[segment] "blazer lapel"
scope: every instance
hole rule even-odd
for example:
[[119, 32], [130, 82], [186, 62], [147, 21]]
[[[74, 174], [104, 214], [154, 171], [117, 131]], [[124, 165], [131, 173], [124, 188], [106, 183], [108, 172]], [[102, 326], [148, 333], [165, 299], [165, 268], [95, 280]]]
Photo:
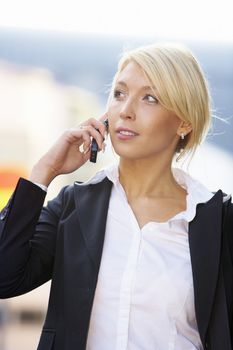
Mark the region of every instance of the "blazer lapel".
[[221, 246], [222, 212], [222, 203], [223, 197], [222, 192], [220, 189], [206, 204], [198, 204], [197, 209], [197, 214], [193, 221], [189, 224], [189, 239], [191, 259], [193, 275], [194, 292], [196, 317], [201, 339], [204, 345], [207, 329], [211, 314], [218, 277]]
[[95, 184], [85, 185], [81, 186], [75, 185], [75, 201], [77, 209], [77, 213], [82, 233], [87, 249], [94, 264], [98, 272], [100, 264], [105, 233], [105, 229], [110, 196], [112, 184], [112, 182], [106, 178], [99, 183]]

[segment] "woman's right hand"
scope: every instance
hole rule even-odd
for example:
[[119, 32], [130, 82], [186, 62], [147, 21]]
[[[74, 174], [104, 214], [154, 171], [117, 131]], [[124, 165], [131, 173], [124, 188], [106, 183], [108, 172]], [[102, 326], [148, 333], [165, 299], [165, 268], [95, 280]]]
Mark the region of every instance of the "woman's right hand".
[[[104, 137], [106, 130], [105, 126], [100, 120], [105, 119], [102, 117], [98, 120], [91, 118], [81, 124], [76, 128], [65, 131], [61, 136], [43, 157], [38, 162], [33, 168], [30, 177], [30, 181], [48, 186], [55, 177], [61, 174], [71, 173], [81, 167], [90, 157], [90, 148], [92, 136], [96, 139], [99, 149], [103, 151], [104, 145]], [[82, 145], [82, 151], [80, 148]]]

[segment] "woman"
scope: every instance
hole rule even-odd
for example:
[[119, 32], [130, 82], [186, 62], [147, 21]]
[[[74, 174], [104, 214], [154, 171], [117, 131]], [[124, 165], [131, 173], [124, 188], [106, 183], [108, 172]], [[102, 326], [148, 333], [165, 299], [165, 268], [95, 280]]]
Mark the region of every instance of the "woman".
[[[230, 198], [223, 195], [220, 189], [215, 195], [183, 171], [171, 168], [174, 157], [194, 152], [207, 133], [210, 122], [210, 109], [208, 88], [198, 63], [188, 50], [170, 45], [151, 45], [125, 53], [121, 59], [112, 85], [107, 112], [100, 120], [90, 119], [75, 129], [66, 131], [49, 151], [34, 166], [29, 181], [21, 178], [11, 199], [1, 215], [0, 274], [0, 297], [7, 298], [24, 293], [52, 279], [48, 310], [38, 350], [73, 350], [78, 349], [115, 350], [157, 350], [232, 349], [232, 296], [233, 208]], [[106, 129], [102, 121], [108, 118], [109, 132], [114, 149], [119, 156], [119, 164], [102, 170], [86, 183], [64, 187], [58, 196], [42, 209], [47, 187], [56, 176], [74, 171], [80, 167], [89, 159], [91, 139], [96, 138], [99, 149], [103, 149]]]

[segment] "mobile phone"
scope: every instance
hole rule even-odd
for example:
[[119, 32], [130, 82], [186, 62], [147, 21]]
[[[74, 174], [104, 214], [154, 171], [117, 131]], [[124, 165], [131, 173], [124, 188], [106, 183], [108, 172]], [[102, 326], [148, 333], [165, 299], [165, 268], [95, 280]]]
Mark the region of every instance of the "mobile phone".
[[[96, 163], [98, 150], [99, 150], [98, 145], [95, 139], [93, 137], [91, 144], [90, 163], [91, 162]], [[108, 120], [106, 120], [108, 119], [104, 120], [103, 124], [105, 125], [107, 130], [108, 130]]]

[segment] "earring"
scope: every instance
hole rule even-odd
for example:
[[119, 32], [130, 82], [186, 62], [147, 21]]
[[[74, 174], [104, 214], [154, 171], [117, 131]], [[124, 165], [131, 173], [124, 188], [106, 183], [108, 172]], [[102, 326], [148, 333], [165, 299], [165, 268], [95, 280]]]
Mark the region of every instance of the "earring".
[[185, 138], [186, 134], [185, 133], [181, 133], [180, 138], [179, 147], [178, 152], [181, 153], [183, 152], [186, 144]]

